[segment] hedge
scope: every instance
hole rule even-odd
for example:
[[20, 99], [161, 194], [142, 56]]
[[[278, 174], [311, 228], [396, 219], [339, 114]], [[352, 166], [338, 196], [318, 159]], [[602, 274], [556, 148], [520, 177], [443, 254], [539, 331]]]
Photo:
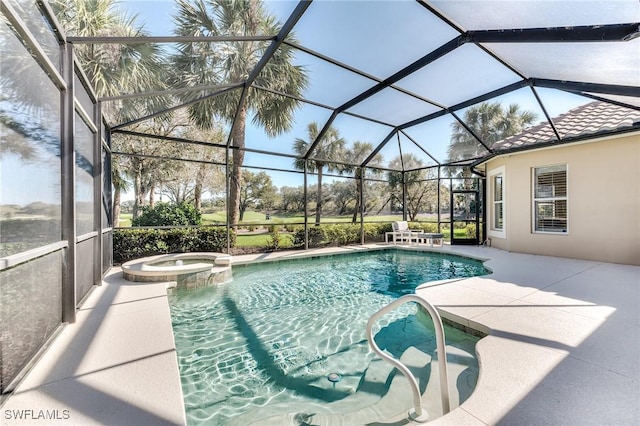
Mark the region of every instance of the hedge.
[[177, 204], [157, 202], [154, 207], [146, 206], [142, 206], [140, 215], [136, 218], [132, 220], [132, 226], [170, 226], [193, 225], [200, 225], [202, 221], [201, 214], [199, 210], [195, 208], [192, 204], [184, 202]]
[[[170, 253], [199, 252], [223, 252], [227, 249], [226, 228], [208, 228], [146, 229], [115, 229], [113, 235], [113, 260], [116, 265], [135, 259], [148, 256]], [[230, 229], [231, 247], [235, 245], [235, 232]]]
[[[357, 244], [361, 242], [360, 233], [360, 224], [327, 224], [318, 226], [312, 226], [308, 227], [309, 241], [310, 248], [328, 245], [338, 245]], [[383, 241], [385, 232], [391, 231], [391, 223], [365, 223], [364, 227], [365, 241], [369, 242], [376, 241]], [[304, 229], [298, 229], [294, 235], [294, 247], [300, 247], [304, 246]]]

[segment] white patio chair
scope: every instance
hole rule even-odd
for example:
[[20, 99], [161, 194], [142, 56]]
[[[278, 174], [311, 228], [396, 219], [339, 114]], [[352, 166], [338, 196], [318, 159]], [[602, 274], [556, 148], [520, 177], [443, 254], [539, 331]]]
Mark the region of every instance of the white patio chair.
[[393, 221], [392, 224], [392, 232], [388, 233], [392, 238], [394, 246], [399, 240], [400, 243], [405, 242], [410, 244], [413, 240], [417, 245], [418, 241], [418, 235], [423, 231], [419, 230], [413, 230], [409, 229], [408, 221]]

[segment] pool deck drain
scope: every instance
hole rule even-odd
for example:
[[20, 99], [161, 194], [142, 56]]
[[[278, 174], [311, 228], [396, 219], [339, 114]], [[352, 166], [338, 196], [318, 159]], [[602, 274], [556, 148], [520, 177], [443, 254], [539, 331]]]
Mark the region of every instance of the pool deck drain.
[[[444, 317], [490, 332], [477, 346], [481, 368], [476, 391], [460, 407], [430, 423], [434, 425], [553, 424], [639, 424], [640, 370], [637, 357], [640, 352], [640, 267], [512, 253], [491, 248], [446, 246], [441, 249], [423, 249], [489, 259], [485, 265], [494, 271], [491, 275], [429, 284], [417, 290], [440, 309]], [[123, 280], [120, 268], [113, 268], [105, 278], [103, 285], [95, 288], [79, 309], [77, 323], [66, 326], [1, 409], [2, 425], [47, 424], [34, 417], [44, 410], [61, 414], [54, 424], [84, 425], [89, 424], [186, 424], [165, 283], [134, 283]], [[301, 254], [284, 252], [233, 257], [235, 262], [265, 261], [380, 248], [380, 244], [317, 250]], [[406, 413], [380, 421], [407, 423]]]

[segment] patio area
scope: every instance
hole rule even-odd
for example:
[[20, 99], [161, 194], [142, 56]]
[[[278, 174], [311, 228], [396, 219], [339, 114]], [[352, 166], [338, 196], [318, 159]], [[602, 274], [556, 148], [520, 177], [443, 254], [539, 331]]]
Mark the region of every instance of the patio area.
[[[435, 425], [548, 424], [599, 424], [634, 425], [640, 423], [640, 369], [637, 362], [640, 349], [640, 267], [506, 252], [488, 247], [445, 247], [435, 249], [423, 247], [409, 249], [443, 251], [485, 259], [493, 273], [486, 276], [423, 285], [417, 290], [439, 308], [443, 316], [490, 333], [477, 346], [481, 368], [477, 388], [468, 400], [449, 414], [431, 423]], [[54, 419], [56, 424], [182, 424], [186, 422], [165, 283], [136, 283], [125, 281], [119, 268], [113, 268], [105, 277], [103, 285], [95, 288], [79, 309], [76, 323], [65, 327], [2, 408], [4, 425], [45, 424]], [[267, 253], [233, 257], [235, 263], [379, 248], [380, 244], [293, 252]], [[398, 415], [376, 424], [409, 425], [404, 409]]]

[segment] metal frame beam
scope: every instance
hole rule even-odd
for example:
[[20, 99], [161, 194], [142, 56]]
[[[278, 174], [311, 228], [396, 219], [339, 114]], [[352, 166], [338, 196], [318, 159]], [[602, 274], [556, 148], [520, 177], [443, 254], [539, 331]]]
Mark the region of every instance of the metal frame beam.
[[178, 158], [168, 156], [148, 154], [133, 153], [117, 151], [113, 151], [111, 155], [118, 155], [122, 156], [143, 158], [158, 159], [173, 161], [179, 161], [195, 163], [202, 164], [207, 164], [223, 166], [226, 164], [221, 162], [202, 160]]
[[254, 36], [95, 36], [89, 37], [73, 36], [67, 37], [67, 42], [75, 44], [125, 44], [123, 45], [154, 43], [182, 43], [205, 42], [239, 42], [262, 41], [272, 41], [276, 39], [276, 36], [263, 36], [258, 35]]
[[532, 86], [551, 88], [572, 92], [586, 92], [625, 96], [636, 97], [640, 97], [640, 87], [636, 86], [617, 85], [611, 84], [593, 83], [546, 79], [534, 78], [530, 79]]
[[424, 148], [414, 139], [403, 130], [398, 131], [400, 132], [406, 137], [417, 147], [436, 163], [437, 166], [441, 163], [434, 157]]
[[640, 23], [632, 23], [605, 25], [579, 26], [536, 28], [508, 29], [499, 29], [475, 31], [469, 31], [465, 33], [465, 37], [469, 42], [478, 43], [546, 43], [551, 42], [555, 43], [592, 42], [621, 42], [632, 36], [638, 32]]
[[229, 135], [227, 142], [228, 149], [231, 145], [233, 130], [240, 114], [246, 99], [248, 91], [257, 77], [282, 44], [300, 18], [310, 5], [310, 2], [300, 1], [280, 30], [278, 34], [251, 72], [245, 81]]
[[132, 120], [128, 122], [122, 123], [111, 127], [112, 131], [120, 129], [140, 122], [145, 121], [158, 116], [168, 113], [190, 105], [198, 103], [209, 98], [217, 96], [237, 89], [242, 86], [242, 83], [239, 83], [233, 87], [231, 87], [217, 91], [211, 94], [195, 99], [173, 107], [169, 108]]
[[369, 155], [360, 165], [362, 167], [366, 167], [367, 165], [380, 151], [398, 130], [397, 128], [394, 128], [383, 140]]
[[62, 174], [61, 195], [62, 239], [67, 241], [68, 245], [64, 253], [62, 295], [62, 322], [74, 323], [76, 319], [76, 284], [77, 280], [76, 271], [76, 240], [75, 171], [74, 122], [75, 118], [74, 85], [74, 62], [73, 45], [64, 43], [61, 47], [61, 58], [66, 90], [61, 91], [61, 156], [61, 170]]
[[426, 55], [400, 70], [373, 87], [360, 94], [343, 104], [337, 109], [341, 112], [350, 108], [362, 101], [370, 97], [422, 68], [449, 53], [464, 44], [463, 36], [459, 36], [437, 48]]
[[98, 235], [95, 239], [94, 248], [94, 285], [102, 285], [102, 271], [103, 247], [102, 232], [103, 228], [102, 219], [102, 200], [104, 167], [102, 161], [102, 127], [100, 124], [102, 112], [100, 102], [95, 102], [93, 110], [93, 122], [97, 123], [93, 143], [93, 172], [94, 196], [93, 202], [94, 204], [94, 230], [98, 231]]
[[485, 148], [489, 153], [493, 151], [492, 150], [473, 130], [453, 111], [451, 111], [451, 114], [458, 123], [463, 126], [465, 130]]
[[312, 144], [307, 152], [306, 158], [308, 158], [322, 139], [330, 127], [338, 113], [345, 111], [350, 108], [390, 86], [409, 75], [431, 63], [464, 44], [464, 40], [462, 36], [458, 36], [402, 69], [391, 76], [365, 91], [343, 104], [335, 110], [331, 117], [319, 133], [316, 139]]
[[603, 102], [608, 103], [622, 107], [636, 110], [640, 112], [640, 106], [636, 105], [629, 104], [612, 99], [610, 99], [603, 97], [584, 92], [574, 92], [582, 96], [595, 100]]
[[[359, 69], [343, 63], [309, 48], [300, 45], [292, 42], [285, 42], [285, 44], [309, 54], [317, 58], [348, 71], [369, 79], [378, 83], [382, 83], [384, 80]], [[423, 101], [440, 108], [445, 108], [444, 106], [432, 100], [423, 97], [406, 89], [397, 86], [392, 84], [388, 86], [416, 99]]]
[[[291, 95], [283, 92], [267, 88], [253, 84], [251, 87], [256, 89], [266, 91], [278, 95], [299, 101], [308, 104], [320, 107], [326, 109], [334, 111], [336, 108], [328, 105], [313, 101], [308, 100], [300, 97]], [[372, 122], [378, 124], [390, 127], [395, 127], [395, 125], [379, 120], [373, 118], [350, 112], [345, 111], [344, 114], [357, 118]]]
[[[29, 30], [27, 26], [10, 3], [6, 1], [0, 1], [0, 10], [10, 24], [26, 45], [31, 53], [39, 64], [51, 78], [53, 82], [59, 89], [63, 90], [67, 89], [67, 83], [58, 70], [58, 67], [54, 64], [40, 45], [40, 44]], [[65, 61], [62, 57], [60, 61]], [[73, 64], [72, 69], [73, 72]]]
[[134, 98], [141, 97], [160, 96], [178, 94], [182, 93], [209, 90], [219, 90], [231, 87], [238, 87], [244, 83], [229, 83], [225, 84], [217, 84], [205, 85], [190, 87], [175, 89], [153, 91], [127, 94], [115, 96], [108, 96], [98, 99], [103, 102], [113, 101]]
[[510, 92], [527, 86], [529, 82], [525, 80], [522, 80], [503, 87], [468, 100], [457, 104], [444, 110], [433, 113], [428, 115], [408, 122], [397, 127], [401, 130], [403, 130], [408, 128], [445, 115], [487, 100]]
[[557, 139], [560, 141], [561, 137], [552, 119], [549, 115], [542, 101], [537, 92], [533, 86], [530, 86], [530, 88], [539, 105], [542, 110], [544, 115], [545, 115], [547, 121], [550, 125]]

